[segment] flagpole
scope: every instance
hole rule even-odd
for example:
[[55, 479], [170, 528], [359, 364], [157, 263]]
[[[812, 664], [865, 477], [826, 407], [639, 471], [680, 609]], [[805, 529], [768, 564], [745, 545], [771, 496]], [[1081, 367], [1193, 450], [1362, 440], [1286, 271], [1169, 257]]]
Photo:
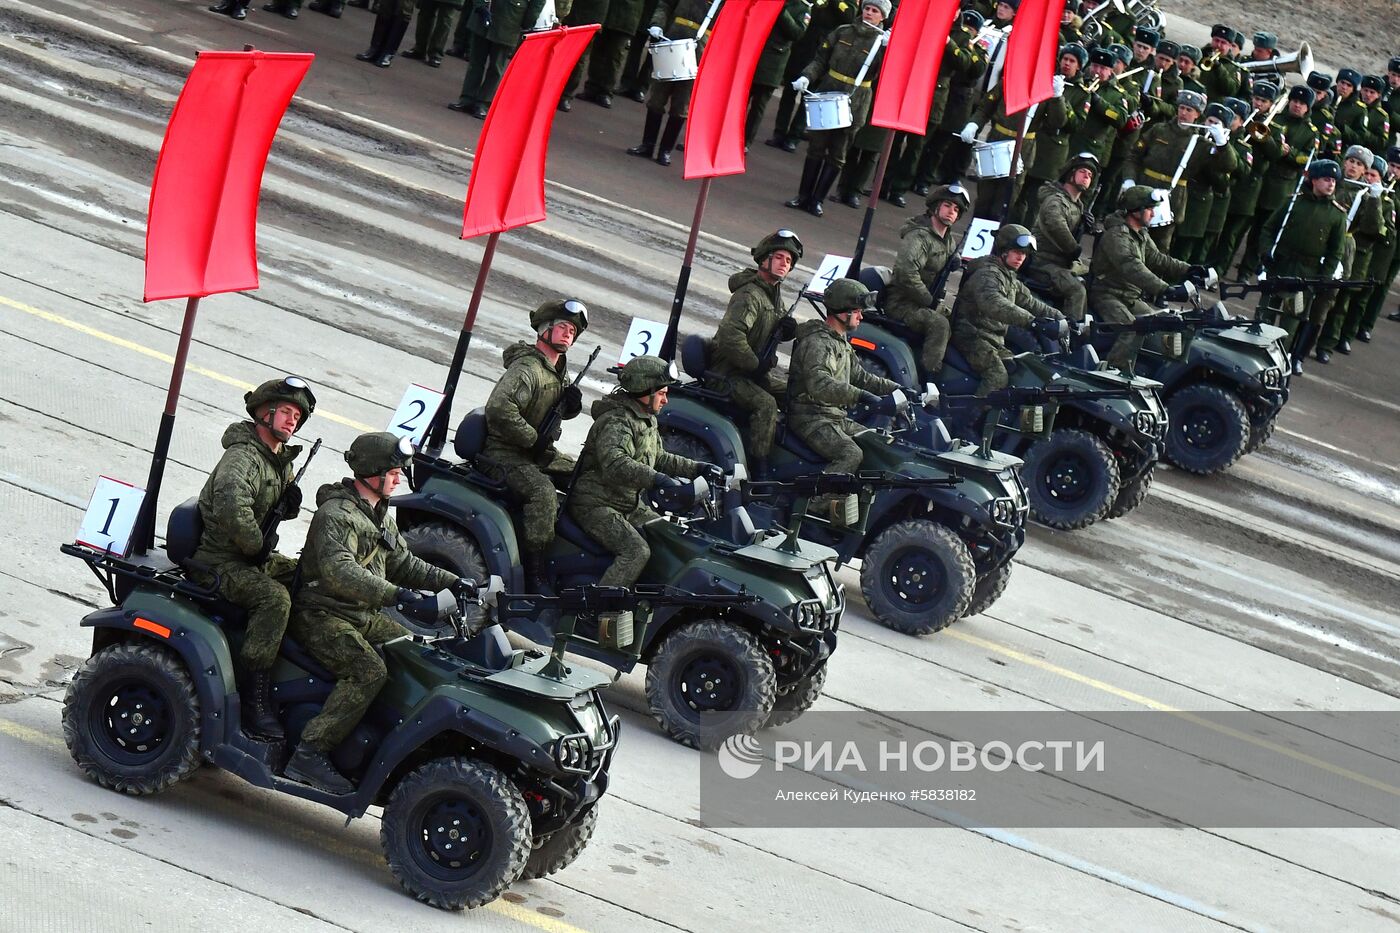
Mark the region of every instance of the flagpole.
[[866, 210], [852, 259], [846, 277], [856, 278], [860, 271], [863, 257], [872, 226], [894, 140], [894, 130], [886, 129], [886, 135], [878, 161]]
[[498, 230], [489, 235], [481, 260], [463, 326], [457, 342], [444, 386], [442, 402], [424, 437], [423, 449], [433, 456], [439, 455], [445, 444], [454, 396], [472, 336], [472, 332], [500, 235]]
[[1000, 213], [1000, 222], [1004, 224], [1008, 219], [1016, 188], [1016, 182], [1019, 175], [1018, 169], [1023, 144], [1029, 125], [1034, 108], [1034, 104], [1025, 109], [1016, 136], [1010, 163], [1010, 172], [1007, 189]]
[[674, 361], [678, 336], [679, 322], [686, 295], [703, 214], [713, 176], [708, 176], [702, 179], [685, 254], [678, 280], [665, 336], [659, 351], [660, 357], [668, 361]]
[[153, 546], [156, 511], [175, 418], [200, 298], [192, 296], [187, 298], [185, 313], [169, 384], [165, 408], [161, 418], [144, 495], [133, 530], [133, 554], [144, 555]]

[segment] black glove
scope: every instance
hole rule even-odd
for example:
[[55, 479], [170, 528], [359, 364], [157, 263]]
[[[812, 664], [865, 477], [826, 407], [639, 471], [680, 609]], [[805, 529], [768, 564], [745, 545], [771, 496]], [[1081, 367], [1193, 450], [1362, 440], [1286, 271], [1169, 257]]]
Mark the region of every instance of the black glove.
[[473, 600], [477, 596], [479, 591], [478, 584], [471, 580], [464, 578], [460, 578], [455, 581], [449, 587], [455, 595]]
[[297, 485], [292, 484], [287, 486], [283, 493], [283, 500], [286, 505], [286, 520], [292, 520], [299, 512], [303, 502], [303, 494], [301, 488]]
[[898, 413], [899, 407], [899, 401], [893, 393], [888, 395], [875, 397], [876, 401], [875, 409], [877, 413], [884, 415], [894, 415]]
[[797, 326], [795, 318], [789, 315], [780, 319], [777, 326], [778, 338], [780, 342], [785, 342], [793, 339]]
[[719, 465], [707, 462], [699, 462], [699, 475], [707, 480], [712, 486], [719, 486], [722, 482], [724, 478], [724, 470]]
[[1054, 318], [1038, 318], [1031, 322], [1030, 326], [1033, 332], [1040, 336], [1055, 340], [1059, 340], [1068, 336], [1068, 321], [1062, 317]]
[[582, 410], [582, 391], [575, 385], [566, 385], [562, 390], [560, 398], [560, 411], [563, 419], [567, 420], [578, 416]]
[[1201, 265], [1191, 265], [1188, 270], [1186, 278], [1199, 286], [1203, 286], [1208, 274], [1208, 267]]
[[652, 489], [660, 491], [679, 488], [685, 484], [681, 481], [671, 476], [661, 472], [657, 472], [652, 482]]
[[881, 397], [867, 391], [862, 390], [858, 390], [859, 393], [856, 404], [862, 406], [878, 409], [881, 403]]
[[1184, 301], [1188, 300], [1190, 293], [1185, 283], [1168, 287], [1161, 295], [1162, 300], [1167, 301]]
[[545, 447], [550, 447], [559, 441], [562, 435], [562, 421], [554, 423], [548, 432], [544, 436]]
[[436, 594], [421, 595], [417, 591], [401, 588], [396, 595], [396, 607], [406, 617], [427, 625], [434, 625], [438, 620], [438, 614], [439, 608]]

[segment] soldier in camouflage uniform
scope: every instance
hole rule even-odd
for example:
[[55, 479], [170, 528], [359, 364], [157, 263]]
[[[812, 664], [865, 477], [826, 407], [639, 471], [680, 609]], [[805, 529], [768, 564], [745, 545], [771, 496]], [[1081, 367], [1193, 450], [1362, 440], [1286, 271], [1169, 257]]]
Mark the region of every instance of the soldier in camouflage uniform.
[[[665, 451], [655, 417], [668, 400], [669, 387], [678, 383], [675, 365], [652, 355], [632, 358], [618, 373], [619, 386], [608, 396], [592, 403], [593, 423], [581, 454], [578, 476], [568, 498], [567, 508], [582, 530], [616, 557], [598, 581], [602, 585], [629, 587], [638, 580], [651, 554], [640, 528], [661, 518], [641, 499], [644, 492], [683, 485], [675, 477], [693, 478], [703, 475], [718, 483], [724, 473], [717, 465], [691, 460]], [[599, 640], [615, 640], [617, 631], [630, 628], [630, 614], [606, 613], [599, 615]]]
[[975, 394], [982, 397], [1009, 384], [1005, 361], [1013, 355], [1005, 348], [1005, 336], [1009, 326], [1028, 326], [1039, 317], [1064, 322], [1061, 312], [1032, 295], [1018, 277], [1018, 271], [1036, 247], [1035, 239], [1025, 227], [1009, 223], [997, 230], [991, 254], [971, 261], [964, 275], [954, 307], [952, 330], [953, 343], [981, 378]]
[[1058, 297], [1065, 316], [1078, 323], [1084, 319], [1088, 295], [1082, 281], [1072, 268], [1082, 255], [1081, 237], [1085, 209], [1083, 198], [1095, 183], [1100, 163], [1088, 152], [1078, 155], [1065, 166], [1058, 184], [1046, 186], [1041, 190], [1040, 204], [1033, 229], [1038, 248], [1032, 264], [1035, 271], [1044, 273], [1049, 278], [1051, 291]]
[[925, 214], [907, 220], [900, 232], [901, 242], [892, 271], [892, 277], [885, 294], [885, 313], [921, 334], [920, 368], [923, 373], [933, 375], [941, 370], [950, 332], [948, 313], [936, 304], [932, 290], [946, 265], [957, 262], [954, 253], [957, 246], [950, 230], [970, 204], [966, 191], [960, 184], [938, 187], [927, 196]]
[[758, 268], [743, 270], [731, 276], [728, 283], [732, 293], [723, 317], [710, 344], [709, 372], [721, 383], [715, 387], [725, 392], [749, 414], [746, 447], [751, 473], [759, 476], [770, 452], [778, 416], [777, 398], [785, 391], [786, 379], [772, 373], [777, 354], [765, 359], [758, 358], [785, 314], [781, 293], [782, 281], [803, 255], [802, 244], [793, 231], [784, 229], [765, 237], [750, 251]]
[[556, 487], [551, 475], [570, 475], [575, 461], [553, 447], [560, 435], [557, 427], [552, 437], [541, 438], [538, 432], [557, 403], [565, 420], [581, 413], [581, 392], [567, 383], [567, 351], [588, 325], [587, 309], [580, 300], [546, 301], [531, 313], [530, 322], [538, 337], [533, 344], [521, 341], [504, 350], [505, 373], [493, 389], [485, 407], [487, 432], [482, 454], [501, 469], [507, 486], [524, 500], [524, 565], [528, 581], [536, 580], [539, 556], [553, 539], [557, 509]]
[[[1137, 317], [1158, 312], [1147, 300], [1185, 300], [1190, 293], [1184, 285], [1170, 285], [1168, 280], [1179, 282], [1195, 271], [1190, 265], [1167, 255], [1157, 248], [1147, 232], [1158, 199], [1153, 189], [1139, 185], [1125, 191], [1120, 201], [1120, 209], [1106, 220], [1104, 233], [1095, 250], [1091, 264], [1092, 286], [1089, 297], [1090, 305], [1098, 318], [1113, 323], [1130, 323]], [[1141, 335], [1123, 334], [1116, 339], [1106, 359], [1107, 364], [1128, 373], [1142, 344]]]
[[[291, 484], [294, 461], [303, 448], [286, 444], [315, 409], [315, 399], [307, 383], [295, 376], [264, 382], [245, 396], [246, 411], [253, 420], [232, 423], [222, 435], [223, 454], [201, 490], [198, 505], [204, 529], [193, 559], [216, 575], [221, 596], [248, 611], [246, 633], [238, 661], [247, 681], [242, 691], [244, 728], [250, 733], [281, 742], [285, 735], [273, 712], [270, 693], [271, 671], [287, 626], [291, 600], [288, 587], [296, 566], [295, 561], [273, 551], [262, 563], [256, 563], [265, 546], [263, 527], [269, 513], [285, 495], [291, 507], [285, 517], [293, 518], [301, 503], [300, 490]], [[198, 571], [194, 574], [200, 582], [211, 584], [214, 578]]]
[[344, 456], [354, 476], [321, 487], [301, 563], [303, 585], [296, 595], [290, 628], [293, 637], [335, 677], [335, 684], [320, 712], [307, 723], [285, 770], [286, 777], [336, 794], [350, 793], [354, 786], [340, 774], [327, 756], [353, 731], [387, 680], [386, 664], [373, 647], [410, 633], [381, 610], [395, 604], [414, 617], [434, 619], [436, 600], [414, 591], [452, 589], [474, 596], [475, 585], [412, 555], [389, 510], [388, 500], [413, 459], [411, 443], [381, 431], [357, 437]]

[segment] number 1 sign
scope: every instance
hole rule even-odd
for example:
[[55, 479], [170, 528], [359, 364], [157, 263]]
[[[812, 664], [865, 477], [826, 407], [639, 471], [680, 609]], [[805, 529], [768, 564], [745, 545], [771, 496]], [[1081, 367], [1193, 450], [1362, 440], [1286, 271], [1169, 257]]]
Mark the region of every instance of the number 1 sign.
[[421, 445], [423, 437], [434, 418], [443, 400], [444, 396], [442, 392], [413, 383], [407, 389], [398, 407], [392, 416], [386, 430], [402, 438], [408, 438], [416, 447]]
[[99, 476], [90, 502], [79, 528], [76, 543], [124, 557], [129, 553], [132, 531], [146, 491], [128, 483], [105, 476]]

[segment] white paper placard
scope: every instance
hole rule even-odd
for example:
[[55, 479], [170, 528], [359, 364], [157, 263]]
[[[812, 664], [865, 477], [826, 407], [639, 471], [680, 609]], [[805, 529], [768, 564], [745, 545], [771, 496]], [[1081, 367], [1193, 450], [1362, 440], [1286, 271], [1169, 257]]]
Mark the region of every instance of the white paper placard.
[[625, 364], [635, 357], [643, 355], [656, 355], [659, 351], [667, 329], [667, 324], [633, 317], [619, 360], [619, 364]]
[[146, 491], [128, 483], [105, 476], [99, 476], [91, 499], [76, 536], [76, 543], [125, 557], [129, 552], [133, 528]]
[[815, 274], [807, 286], [806, 291], [821, 295], [825, 289], [838, 279], [845, 277], [852, 261], [851, 257], [844, 257], [831, 254], [827, 254], [823, 258]]
[[962, 259], [972, 259], [987, 255], [991, 252], [995, 234], [1001, 225], [998, 221], [982, 218], [973, 218], [963, 243]]
[[411, 384], [406, 390], [399, 405], [391, 418], [386, 430], [400, 437], [407, 437], [418, 447], [437, 412], [444, 397], [442, 392], [416, 384]]

